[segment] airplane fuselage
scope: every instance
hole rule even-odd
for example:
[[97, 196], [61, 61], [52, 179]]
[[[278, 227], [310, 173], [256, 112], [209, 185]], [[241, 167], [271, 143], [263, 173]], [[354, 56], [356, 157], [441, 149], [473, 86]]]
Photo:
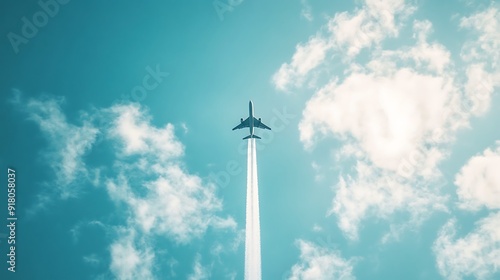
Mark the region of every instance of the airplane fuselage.
[[253, 102], [251, 101], [249, 101], [249, 127], [250, 135], [254, 135], [254, 125], [253, 108]]

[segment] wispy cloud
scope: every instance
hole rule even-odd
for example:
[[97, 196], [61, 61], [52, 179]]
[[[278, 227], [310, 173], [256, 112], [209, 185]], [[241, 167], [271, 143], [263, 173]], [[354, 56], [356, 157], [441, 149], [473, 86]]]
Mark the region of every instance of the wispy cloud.
[[86, 227], [97, 227], [102, 229], [106, 231], [109, 230], [107, 226], [101, 222], [96, 220], [92, 220], [94, 221], [81, 221], [75, 224], [69, 231], [72, 237], [74, 242], [77, 243], [79, 240], [81, 233], [82, 229]]
[[53, 171], [55, 176], [55, 181], [49, 185], [56, 187], [49, 190], [44, 190], [40, 192], [40, 198], [37, 204], [32, 209], [32, 213], [42, 208], [52, 199], [51, 193], [56, 193], [60, 198], [65, 199], [77, 196], [81, 190], [81, 180], [89, 180], [89, 173], [83, 159], [84, 156], [88, 153], [95, 142], [99, 131], [92, 123], [86, 114], [81, 113], [79, 119], [80, 125], [71, 124], [66, 118], [61, 107], [64, 103], [64, 99], [44, 95], [39, 98], [24, 98], [20, 91], [15, 90], [12, 102], [23, 112], [27, 114], [29, 120], [37, 124], [48, 144], [47, 150], [43, 153], [44, 159]]
[[[408, 17], [414, 11], [414, 7], [403, 0], [388, 0], [384, 1], [366, 0], [363, 4], [352, 13], [346, 12], [338, 13], [328, 21], [317, 34], [311, 36], [307, 42], [298, 44], [295, 52], [290, 63], [284, 63], [274, 75], [272, 79], [273, 84], [278, 90], [287, 91], [292, 87], [301, 86], [306, 78], [316, 68], [325, 62], [326, 55], [330, 51], [335, 51], [341, 54], [345, 59], [349, 60], [357, 56], [362, 49], [371, 47], [379, 44], [384, 38], [397, 36], [402, 26], [402, 20]], [[307, 2], [303, 2], [305, 6], [302, 14], [310, 15]]]
[[308, 73], [322, 63], [325, 57], [327, 52], [330, 48], [328, 41], [320, 36], [313, 36], [306, 44], [297, 44], [295, 52], [290, 63], [283, 63], [280, 68], [274, 75], [272, 79], [274, 85], [278, 90], [287, 91], [290, 86], [301, 86]]
[[296, 280], [306, 280], [337, 279], [342, 280], [355, 279], [353, 272], [353, 267], [355, 263], [354, 259], [347, 260], [341, 257], [340, 253], [331, 249], [325, 248], [304, 240], [297, 240], [296, 243], [300, 251], [300, 260], [298, 263], [294, 264], [287, 279]]
[[100, 259], [96, 254], [92, 254], [84, 256], [83, 255], [83, 260], [84, 262], [89, 264], [93, 266], [95, 266], [99, 265], [102, 261], [101, 257]]
[[119, 231], [119, 238], [110, 246], [111, 258], [110, 270], [117, 278], [126, 280], [131, 279], [155, 279], [153, 272], [155, 256], [153, 248], [146, 242], [144, 238], [138, 237], [134, 229], [128, 228], [121, 228]]
[[193, 269], [192, 273], [188, 276], [187, 280], [199, 280], [210, 279], [210, 267], [201, 265], [201, 255], [197, 254], [193, 265]]
[[346, 12], [338, 13], [328, 24], [328, 29], [331, 33], [334, 46], [339, 50], [343, 51], [351, 58], [357, 56], [362, 49], [377, 46], [387, 37], [394, 37], [398, 36], [405, 20], [415, 11], [415, 7], [409, 1], [401, 0], [365, 0], [361, 8], [357, 8], [353, 13]]
[[[413, 184], [400, 181], [392, 174], [382, 171], [366, 163], [358, 162], [356, 168], [357, 172], [353, 177], [349, 176], [340, 176], [340, 182], [334, 187], [335, 195], [330, 209], [327, 214], [336, 214], [339, 227], [350, 240], [358, 240], [358, 232], [363, 220], [369, 217], [376, 217], [382, 219], [387, 219], [397, 212], [405, 212], [409, 214], [409, 218], [399, 222], [402, 224], [410, 222], [415, 226], [420, 225], [434, 210], [447, 211], [447, 198], [433, 191], [424, 184]], [[400, 232], [394, 232], [390, 237], [395, 238]], [[383, 241], [389, 241], [386, 236]], [[406, 228], [400, 225], [399, 228]]]
[[301, 0], [302, 9], [301, 12], [301, 16], [306, 19], [306, 20], [311, 21], [314, 19], [312, 12], [312, 8], [308, 0]]
[[488, 217], [484, 218], [476, 223], [476, 228], [464, 237], [456, 239], [456, 220], [450, 220], [441, 230], [433, 246], [433, 250], [436, 256], [436, 262], [440, 274], [447, 279], [462, 279], [465, 277], [473, 277], [476, 279], [491, 279], [495, 275], [499, 276], [500, 268], [500, 213], [492, 213]]
[[500, 4], [492, 2], [491, 6], [484, 10], [475, 13], [468, 17], [463, 17], [460, 22], [460, 27], [472, 33], [470, 39], [465, 42], [461, 51], [461, 56], [464, 62], [468, 63], [466, 73], [467, 78], [466, 91], [467, 95], [472, 103], [472, 113], [475, 115], [482, 115], [488, 110], [491, 102], [491, 98], [495, 87], [500, 87], [500, 52], [498, 51], [500, 48]]
[[490, 7], [484, 10], [475, 13], [470, 16], [461, 18], [460, 27], [474, 31], [477, 36], [478, 37], [465, 43], [461, 55], [464, 60], [469, 61], [478, 60], [485, 61], [489, 61], [492, 63], [491, 67], [497, 69], [500, 62], [500, 54], [497, 49], [500, 49], [500, 11], [498, 3], [492, 2]]

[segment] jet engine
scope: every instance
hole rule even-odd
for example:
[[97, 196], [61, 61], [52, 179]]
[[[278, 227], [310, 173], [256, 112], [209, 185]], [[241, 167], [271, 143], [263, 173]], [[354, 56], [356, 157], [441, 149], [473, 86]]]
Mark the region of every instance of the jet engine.
[[241, 118], [240, 120], [241, 124], [243, 122], [243, 118]]

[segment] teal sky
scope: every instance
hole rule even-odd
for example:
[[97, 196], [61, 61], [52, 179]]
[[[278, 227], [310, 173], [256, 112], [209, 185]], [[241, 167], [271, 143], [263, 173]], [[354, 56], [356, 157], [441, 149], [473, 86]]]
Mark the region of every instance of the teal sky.
[[[415, 1], [393, 0], [333, 1], [176, 1], [116, 2], [43, 0], [1, 3], [0, 78], [1, 181], [0, 218], [7, 224], [7, 168], [16, 169], [16, 273], [7, 271], [7, 227], [0, 229], [1, 279], [243, 279], [246, 177], [246, 131], [230, 131], [248, 112], [248, 100], [253, 100], [256, 116], [274, 129], [270, 132], [256, 131], [261, 137], [257, 150], [261, 224], [262, 279], [498, 279], [500, 275], [500, 132], [497, 127], [500, 116], [500, 6], [498, 1]], [[30, 35], [27, 25], [45, 19]], [[51, 3], [49, 17], [40, 3]]]

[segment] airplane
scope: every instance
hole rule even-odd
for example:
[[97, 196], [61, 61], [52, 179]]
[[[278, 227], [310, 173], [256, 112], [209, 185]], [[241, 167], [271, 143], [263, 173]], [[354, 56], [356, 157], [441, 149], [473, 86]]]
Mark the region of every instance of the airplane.
[[234, 132], [234, 130], [243, 128], [248, 127], [250, 131], [250, 135], [247, 136], [243, 138], [243, 140], [251, 138], [261, 139], [262, 138], [254, 134], [254, 128], [258, 128], [271, 130], [271, 128], [266, 125], [262, 123], [261, 118], [258, 118], [258, 119], [254, 117], [253, 107], [253, 103], [251, 100], [249, 103], [249, 116], [247, 119], [243, 120], [243, 118], [240, 119], [241, 123], [232, 129]]

